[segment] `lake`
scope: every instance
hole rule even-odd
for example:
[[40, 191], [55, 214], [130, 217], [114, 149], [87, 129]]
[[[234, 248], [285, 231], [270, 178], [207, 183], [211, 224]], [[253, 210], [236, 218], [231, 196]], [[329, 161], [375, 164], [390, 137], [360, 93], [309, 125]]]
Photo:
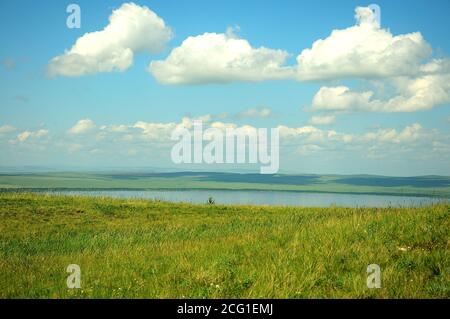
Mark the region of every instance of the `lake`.
[[288, 206], [327, 207], [334, 205], [348, 207], [415, 207], [445, 201], [446, 199], [439, 198], [383, 195], [369, 195], [326, 193], [317, 193], [295, 192], [276, 191], [214, 190], [107, 190], [99, 190], [75, 191], [66, 190], [62, 191], [52, 191], [51, 194], [80, 195], [123, 198], [153, 199], [174, 202], [201, 203], [206, 203], [209, 197], [213, 197], [217, 204], [246, 204], [255, 205]]

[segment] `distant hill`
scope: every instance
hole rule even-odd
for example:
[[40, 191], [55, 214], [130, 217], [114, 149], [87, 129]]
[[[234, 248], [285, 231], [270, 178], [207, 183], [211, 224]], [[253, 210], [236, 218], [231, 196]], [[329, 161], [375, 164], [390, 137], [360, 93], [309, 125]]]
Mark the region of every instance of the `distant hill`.
[[15, 173], [0, 174], [0, 189], [4, 190], [21, 189], [155, 189], [203, 189], [256, 190], [343, 193], [378, 194], [428, 196], [450, 197], [450, 177], [440, 176], [395, 177], [368, 175], [314, 175], [310, 174], [294, 175], [279, 174], [275, 175], [245, 174], [217, 172], [173, 172], [157, 173], [135, 172], [102, 172], [91, 173], [75, 172]]

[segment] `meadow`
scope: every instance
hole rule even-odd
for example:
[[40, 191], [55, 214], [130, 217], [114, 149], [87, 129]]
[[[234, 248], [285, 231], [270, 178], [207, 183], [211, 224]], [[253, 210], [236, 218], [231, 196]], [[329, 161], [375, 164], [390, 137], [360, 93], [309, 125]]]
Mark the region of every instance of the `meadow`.
[[[199, 205], [140, 200], [47, 195], [26, 193], [0, 193], [0, 298], [450, 298], [450, 205], [444, 204], [413, 208], [313, 208], [287, 207]], [[381, 268], [382, 288], [368, 289], [366, 267], [371, 264], [378, 264]], [[78, 264], [81, 269], [81, 289], [68, 289], [66, 284], [68, 264]]]

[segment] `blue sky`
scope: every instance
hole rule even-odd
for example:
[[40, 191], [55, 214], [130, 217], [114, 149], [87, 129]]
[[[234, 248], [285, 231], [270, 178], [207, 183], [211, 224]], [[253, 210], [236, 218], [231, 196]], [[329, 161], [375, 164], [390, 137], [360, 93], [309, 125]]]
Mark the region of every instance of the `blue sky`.
[[[124, 1], [1, 1], [0, 8], [0, 62], [0, 146], [2, 150], [0, 166], [28, 165], [66, 167], [73, 166], [102, 168], [111, 166], [130, 167], [175, 167], [170, 161], [168, 143], [149, 139], [148, 131], [142, 132], [134, 125], [139, 121], [147, 123], [180, 123], [183, 117], [194, 118], [210, 114], [216, 121], [267, 128], [282, 126], [302, 132], [301, 128], [314, 127], [316, 133], [297, 133], [282, 140], [281, 171], [309, 173], [360, 173], [394, 175], [450, 174], [450, 130], [449, 88], [445, 85], [430, 88], [434, 95], [403, 105], [386, 103], [397, 95], [407, 96], [403, 82], [413, 85], [431, 77], [421, 71], [400, 73], [412, 67], [419, 68], [438, 60], [442, 61], [433, 81], [446, 81], [450, 74], [446, 65], [450, 52], [450, 44], [448, 40], [450, 1], [376, 1], [381, 9], [381, 30], [386, 30], [394, 37], [420, 31], [423, 41], [405, 50], [421, 55], [427, 45], [433, 50], [418, 62], [410, 55], [398, 61], [416, 61], [382, 76], [376, 73], [376, 67], [367, 66], [367, 70], [354, 70], [349, 74], [328, 74], [317, 80], [304, 80], [302, 73], [305, 68], [296, 69], [297, 57], [317, 40], [329, 38], [333, 30], [344, 30], [355, 25], [355, 8], [367, 6], [373, 2], [348, 1], [134, 1], [139, 8], [147, 7], [162, 19], [173, 35], [164, 42], [165, 49], [158, 52], [134, 52], [132, 65], [121, 71], [115, 70], [69, 75], [59, 65], [53, 75], [48, 73], [54, 57], [62, 56], [86, 33], [104, 29], [113, 10], [121, 7]], [[268, 60], [274, 62], [276, 49], [288, 53], [283, 66], [292, 69], [292, 75], [278, 77], [275, 73], [260, 79], [260, 53], [253, 51], [255, 76], [246, 81], [236, 72], [222, 83], [213, 77], [225, 70], [210, 68], [211, 77], [193, 78], [191, 70], [194, 50], [185, 50], [189, 55], [181, 77], [186, 83], [167, 83], [171, 53], [189, 37], [198, 37], [206, 33], [225, 34], [229, 27], [234, 28], [233, 35], [226, 43], [230, 43], [235, 38], [245, 40], [254, 50], [263, 47], [270, 49]], [[340, 87], [349, 87], [351, 101], [326, 101], [327, 105], [313, 105], [313, 100], [321, 88]], [[81, 29], [71, 29], [66, 27], [66, 6], [75, 2], [81, 7]], [[89, 130], [74, 134], [69, 131], [81, 120], [89, 120]], [[374, 92], [373, 98], [384, 102], [363, 104], [360, 94], [365, 91]], [[127, 139], [110, 132], [113, 125], [127, 125]], [[164, 61], [162, 72], [148, 71], [151, 61]], [[329, 118], [326, 124], [314, 122], [312, 117]], [[211, 170], [238, 168], [213, 166]], [[314, 74], [318, 65], [307, 64]], [[207, 164], [192, 168], [209, 170]], [[262, 110], [269, 110], [270, 114], [263, 115]]]

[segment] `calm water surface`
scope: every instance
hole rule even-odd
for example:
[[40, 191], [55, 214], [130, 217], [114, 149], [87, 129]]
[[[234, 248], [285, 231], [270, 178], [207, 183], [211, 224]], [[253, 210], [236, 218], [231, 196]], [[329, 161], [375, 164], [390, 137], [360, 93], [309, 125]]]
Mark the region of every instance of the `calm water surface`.
[[150, 199], [154, 199], [175, 202], [202, 203], [206, 203], [209, 197], [213, 197], [217, 204], [249, 204], [256, 205], [289, 206], [326, 207], [334, 205], [349, 207], [411, 207], [425, 205], [445, 201], [440, 198], [401, 196], [377, 195], [363, 195], [347, 194], [313, 193], [286, 192], [280, 191], [248, 191], [240, 190], [236, 191], [226, 190], [119, 190], [97, 191], [88, 190], [90, 191], [56, 191], [51, 193], [71, 195], [82, 195], [106, 197]]

